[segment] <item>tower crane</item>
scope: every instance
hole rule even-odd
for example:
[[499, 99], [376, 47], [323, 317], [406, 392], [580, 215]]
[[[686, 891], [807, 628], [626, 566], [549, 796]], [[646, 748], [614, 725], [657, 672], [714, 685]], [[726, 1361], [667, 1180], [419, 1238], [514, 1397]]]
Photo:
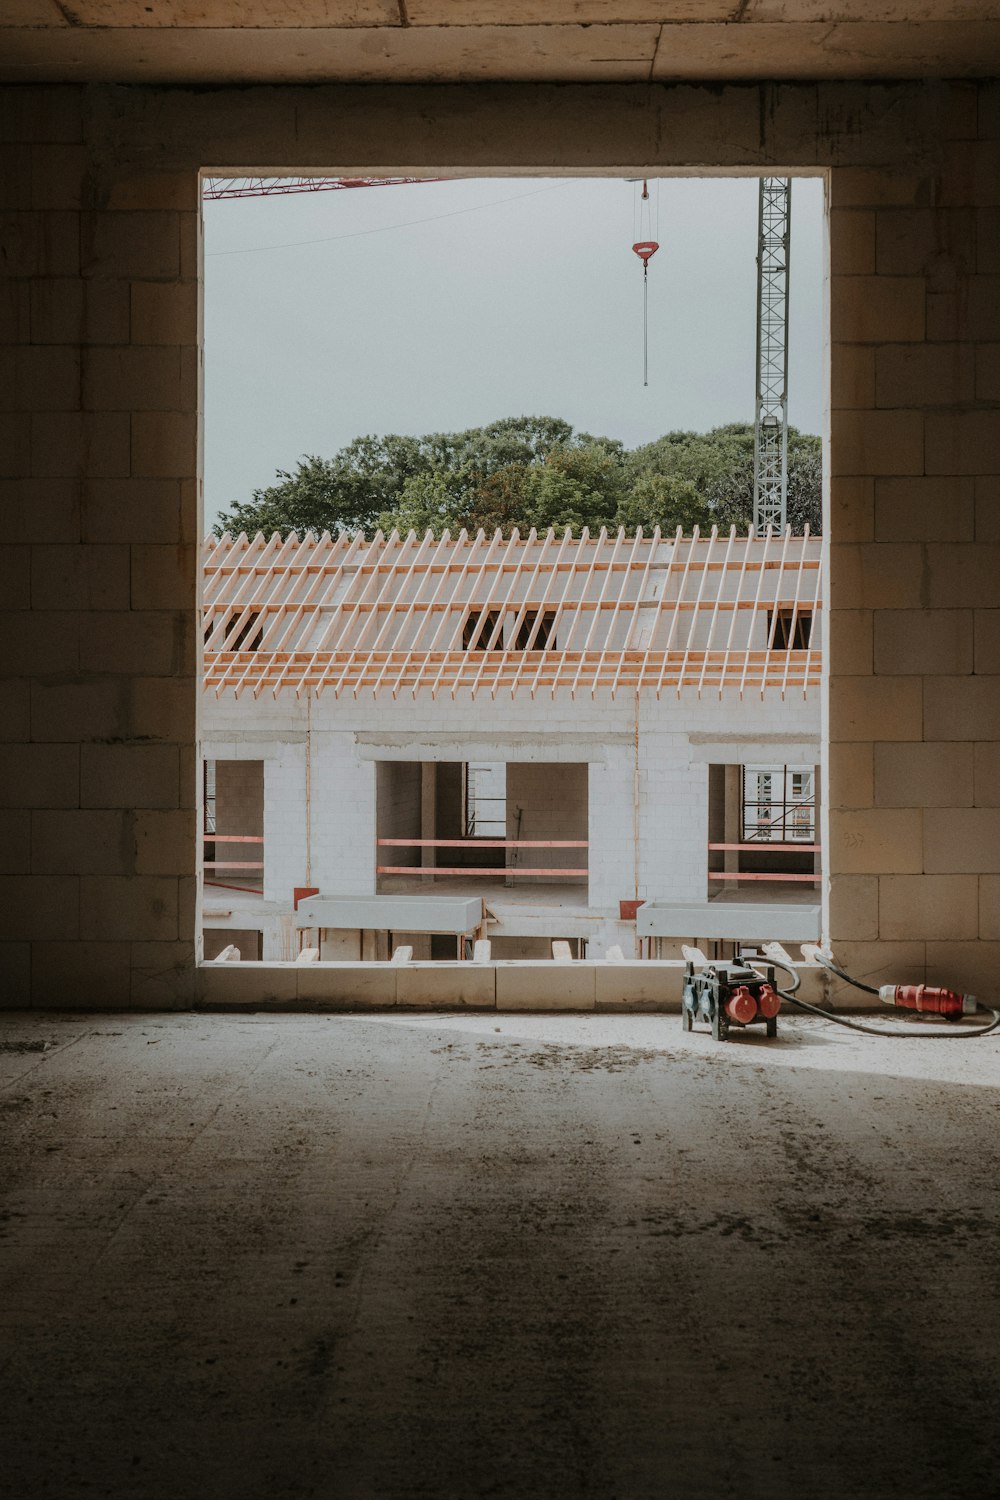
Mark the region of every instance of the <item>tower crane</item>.
[[787, 410], [791, 179], [766, 176], [760, 180], [759, 199], [757, 274], [756, 383], [754, 462], [754, 527], [758, 536], [770, 526], [783, 533], [787, 519]]

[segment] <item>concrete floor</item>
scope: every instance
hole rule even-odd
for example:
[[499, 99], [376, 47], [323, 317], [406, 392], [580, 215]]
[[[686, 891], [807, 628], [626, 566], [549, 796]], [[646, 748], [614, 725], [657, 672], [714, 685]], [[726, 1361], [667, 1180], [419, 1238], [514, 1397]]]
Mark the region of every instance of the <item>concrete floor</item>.
[[0, 1413], [0, 1493], [11, 1497], [276, 1500], [280, 1497], [592, 1497], [596, 1499], [980, 1497], [997, 1493], [1000, 1308], [997, 1287], [999, 1042], [872, 1042], [806, 1019], [789, 1022], [775, 1044], [754, 1033], [724, 1046], [682, 1033], [678, 1016], [86, 1016], [34, 1015], [0, 1020], [1, 1317], [6, 1325]]

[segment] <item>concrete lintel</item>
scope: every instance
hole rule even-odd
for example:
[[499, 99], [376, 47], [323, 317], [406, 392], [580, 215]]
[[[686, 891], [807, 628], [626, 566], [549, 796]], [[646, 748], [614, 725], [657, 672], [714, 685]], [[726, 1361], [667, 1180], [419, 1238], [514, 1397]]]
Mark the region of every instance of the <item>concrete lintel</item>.
[[818, 942], [821, 934], [821, 908], [820, 904], [744, 903], [679, 903], [652, 901], [640, 907], [636, 916], [637, 936], [693, 940], [699, 938], [729, 941], [749, 940], [764, 941]]
[[608, 748], [614, 746], [628, 747], [633, 741], [629, 733], [579, 733], [565, 730], [557, 736], [539, 733], [492, 734], [472, 738], [456, 730], [440, 732], [422, 732], [417, 734], [355, 731], [355, 741], [359, 758], [365, 761], [494, 761], [500, 758], [507, 762], [604, 764]]

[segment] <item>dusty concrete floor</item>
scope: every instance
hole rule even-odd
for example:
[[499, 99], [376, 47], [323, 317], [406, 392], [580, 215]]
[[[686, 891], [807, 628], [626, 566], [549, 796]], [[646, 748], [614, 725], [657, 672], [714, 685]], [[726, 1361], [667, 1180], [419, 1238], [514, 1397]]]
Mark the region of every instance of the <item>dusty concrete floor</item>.
[[997, 1493], [1000, 1302], [997, 1287], [999, 1043], [872, 1043], [803, 1019], [772, 1044], [757, 1036], [721, 1046], [666, 1017], [31, 1016], [1, 1021], [3, 1390], [0, 1394], [0, 1491], [6, 1496], [277, 1499], [281, 1497], [594, 1497], [599, 1500], [681, 1497], [981, 1497]]

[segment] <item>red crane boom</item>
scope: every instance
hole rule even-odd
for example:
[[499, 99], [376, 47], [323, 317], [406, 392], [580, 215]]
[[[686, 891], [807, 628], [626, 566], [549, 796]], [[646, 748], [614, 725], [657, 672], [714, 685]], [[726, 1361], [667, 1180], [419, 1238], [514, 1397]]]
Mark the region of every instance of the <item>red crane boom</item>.
[[243, 198], [357, 188], [395, 185], [446, 180], [441, 178], [415, 178], [403, 177], [379, 178], [291, 177], [264, 178], [260, 177], [236, 178], [205, 178], [204, 199]]

